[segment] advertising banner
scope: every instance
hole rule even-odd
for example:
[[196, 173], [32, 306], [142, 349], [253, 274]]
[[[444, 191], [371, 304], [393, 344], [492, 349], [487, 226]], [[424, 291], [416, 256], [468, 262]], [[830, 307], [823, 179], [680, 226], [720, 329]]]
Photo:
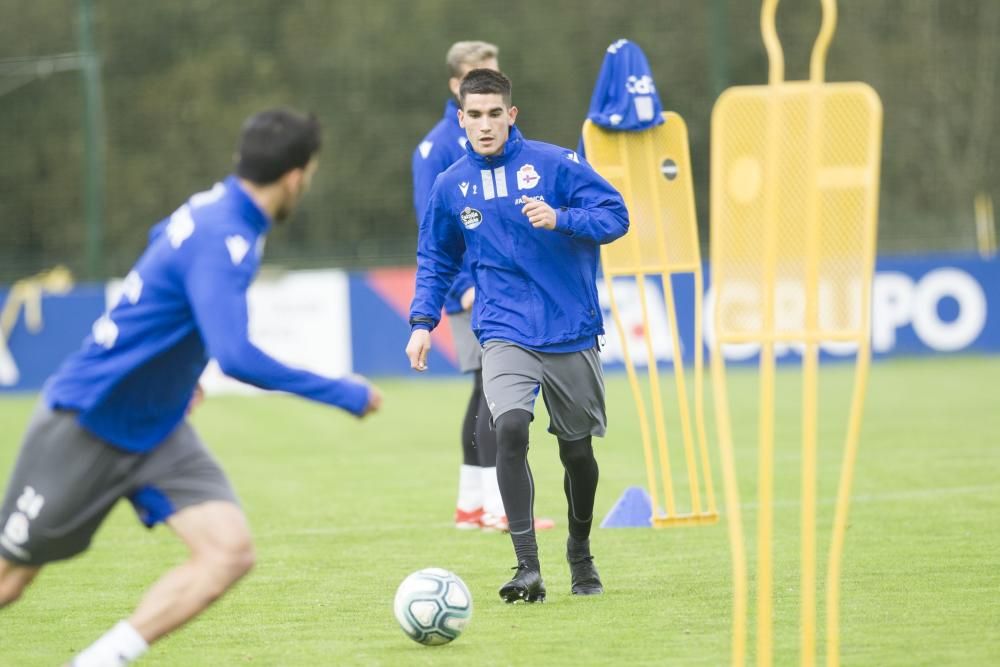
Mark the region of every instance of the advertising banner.
[[[409, 336], [407, 316], [413, 293], [413, 267], [347, 273], [342, 271], [297, 271], [259, 278], [249, 291], [250, 338], [266, 351], [286, 363], [333, 376], [353, 372], [374, 376], [414, 376], [403, 351]], [[1000, 354], [1000, 260], [964, 255], [923, 255], [879, 258], [872, 293], [872, 346], [876, 358], [958, 353]], [[0, 289], [0, 392], [38, 390], [63, 359], [80, 345], [101, 313], [117, 298], [121, 280], [105, 284], [83, 284], [59, 294], [41, 289]], [[678, 276], [672, 284], [678, 319], [679, 350], [673, 350], [661, 282], [647, 278], [645, 319], [639, 287], [635, 280], [615, 279], [615, 296], [622, 319], [622, 335], [612, 322], [605, 281], [597, 283], [605, 320], [602, 357], [609, 370], [623, 368], [623, 341], [638, 366], [645, 366], [649, 358], [644, 336], [647, 327], [652, 335], [652, 351], [659, 363], [669, 365], [678, 352], [687, 364], [693, 361], [694, 341], [694, 297], [691, 276]], [[455, 348], [445, 319], [433, 333], [428, 375], [458, 374]], [[803, 306], [801, 294], [792, 288], [780, 291], [777, 317], [798, 317]], [[239, 387], [211, 366], [203, 380], [210, 391], [233, 390]], [[705, 270], [708, 286], [704, 299], [704, 336], [711, 341], [713, 297], [709, 270]], [[727, 346], [727, 361], [752, 361], [757, 355], [754, 346]], [[841, 343], [823, 345], [823, 359], [849, 358], [854, 351]], [[779, 361], [797, 361], [797, 345], [788, 343], [777, 350]], [[754, 308], [754, 293], [748, 290], [745, 302], [732, 301], [725, 306]], [[827, 299], [852, 297], [832, 294], [821, 298], [820, 317]]]
[[[875, 358], [950, 353], [1000, 354], [1000, 259], [984, 260], [972, 255], [926, 255], [879, 258], [872, 292], [872, 342]], [[622, 321], [621, 334], [611, 318], [607, 284], [600, 278], [597, 286], [605, 321], [602, 358], [608, 370], [623, 368], [623, 342], [637, 366], [646, 366], [649, 354], [644, 334], [649, 329], [653, 353], [660, 364], [670, 364], [678, 352], [686, 364], [694, 358], [694, 338], [694, 286], [690, 274], [674, 277], [672, 286], [678, 321], [679, 351], [673, 349], [662, 284], [658, 279], [645, 279], [646, 305], [644, 317], [640, 288], [634, 279], [615, 278], [614, 294]], [[364, 374], [405, 374], [409, 369], [403, 352], [409, 333], [407, 315], [413, 292], [414, 268], [380, 269], [351, 275], [354, 371]], [[449, 329], [443, 322], [434, 332], [435, 355], [429, 361], [429, 373], [457, 372]], [[804, 308], [803, 295], [791, 286], [779, 290], [777, 317], [799, 318]], [[707, 340], [712, 341], [714, 297], [711, 287], [711, 267], [706, 267], [703, 332]], [[723, 348], [728, 362], [753, 361], [759, 352], [754, 345], [733, 345]], [[849, 358], [855, 353], [852, 345], [832, 342], [822, 345], [823, 359]], [[781, 362], [799, 359], [797, 344], [779, 345], [776, 354]], [[820, 318], [835, 298], [853, 298], [821, 289]], [[727, 307], [757, 307], [752, 291], [748, 291], [746, 303], [728, 303]]]

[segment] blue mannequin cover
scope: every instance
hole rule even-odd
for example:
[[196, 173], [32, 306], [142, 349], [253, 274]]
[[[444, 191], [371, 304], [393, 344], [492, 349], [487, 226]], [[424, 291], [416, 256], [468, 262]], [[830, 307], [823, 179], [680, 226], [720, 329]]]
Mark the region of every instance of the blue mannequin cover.
[[[640, 131], [663, 123], [661, 102], [658, 95], [647, 58], [638, 45], [626, 39], [620, 39], [608, 47], [592, 96], [587, 118], [596, 124], [607, 129], [623, 131]], [[582, 138], [577, 153], [584, 154]]]

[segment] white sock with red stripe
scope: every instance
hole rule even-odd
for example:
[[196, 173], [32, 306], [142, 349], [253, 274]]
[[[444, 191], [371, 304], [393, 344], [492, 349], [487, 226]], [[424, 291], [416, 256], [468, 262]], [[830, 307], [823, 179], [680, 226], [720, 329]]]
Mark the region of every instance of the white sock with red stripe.
[[483, 495], [481, 467], [468, 465], [463, 464], [460, 468], [458, 497], [457, 504], [457, 509], [466, 512], [471, 512], [483, 508]]
[[496, 467], [482, 467], [481, 472], [483, 507], [485, 512], [496, 517], [501, 517], [505, 516], [505, 512], [497, 478]]

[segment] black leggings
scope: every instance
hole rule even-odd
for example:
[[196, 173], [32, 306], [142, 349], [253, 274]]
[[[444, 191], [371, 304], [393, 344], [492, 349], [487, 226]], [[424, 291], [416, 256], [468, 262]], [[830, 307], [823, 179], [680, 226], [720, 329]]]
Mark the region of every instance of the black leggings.
[[512, 535], [529, 532], [533, 529], [533, 508], [534, 490], [532, 474], [527, 461], [529, 426], [532, 419], [531, 413], [521, 409], [515, 409], [501, 415], [496, 422], [497, 452], [497, 472], [498, 482]]
[[592, 523], [594, 502], [599, 475], [599, 468], [593, 452], [591, 435], [582, 439], [571, 441], [559, 439], [560, 458], [564, 467], [564, 489], [568, 504], [569, 533], [580, 541], [589, 538]]
[[461, 440], [463, 455], [463, 463], [470, 466], [491, 467], [496, 466], [497, 454], [497, 444], [496, 433], [490, 425], [491, 417], [483, 390], [482, 370], [475, 370], [474, 375], [474, 384], [472, 392], [469, 398], [462, 426]]
[[[532, 414], [524, 410], [517, 409], [504, 413], [497, 421], [497, 467], [498, 481], [512, 536], [533, 531], [533, 510], [534, 490], [533, 479], [527, 457], [529, 446], [529, 430]], [[558, 438], [560, 458], [564, 468], [564, 488], [568, 505], [569, 534], [581, 541], [587, 539], [591, 531], [594, 503], [599, 474], [590, 435], [581, 439], [570, 441]]]

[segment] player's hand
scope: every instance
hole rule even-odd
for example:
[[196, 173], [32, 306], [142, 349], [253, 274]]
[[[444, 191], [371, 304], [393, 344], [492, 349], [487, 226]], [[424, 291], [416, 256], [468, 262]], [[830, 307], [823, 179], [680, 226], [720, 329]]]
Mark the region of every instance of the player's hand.
[[352, 373], [344, 377], [347, 380], [362, 385], [366, 388], [368, 396], [367, 404], [358, 416], [363, 417], [379, 410], [382, 403], [382, 395], [379, 389], [374, 385], [365, 377], [358, 374]]
[[522, 209], [522, 213], [527, 216], [529, 222], [536, 228], [541, 228], [551, 230], [555, 228], [556, 224], [556, 213], [553, 208], [543, 201], [535, 200], [527, 200]]
[[196, 384], [186, 410], [186, 415], [190, 415], [205, 399], [205, 392], [200, 382]]
[[470, 287], [464, 291], [460, 298], [460, 304], [463, 310], [467, 311], [471, 309], [474, 303], [475, 295], [475, 287]]
[[413, 329], [410, 339], [406, 347], [406, 354], [409, 359], [412, 369], [423, 372], [427, 370], [427, 356], [431, 348], [431, 335], [429, 330], [423, 329]]
[[381, 392], [377, 387], [366, 380], [368, 387], [368, 402], [364, 410], [360, 416], [363, 417], [375, 412], [381, 408], [383, 398]]

